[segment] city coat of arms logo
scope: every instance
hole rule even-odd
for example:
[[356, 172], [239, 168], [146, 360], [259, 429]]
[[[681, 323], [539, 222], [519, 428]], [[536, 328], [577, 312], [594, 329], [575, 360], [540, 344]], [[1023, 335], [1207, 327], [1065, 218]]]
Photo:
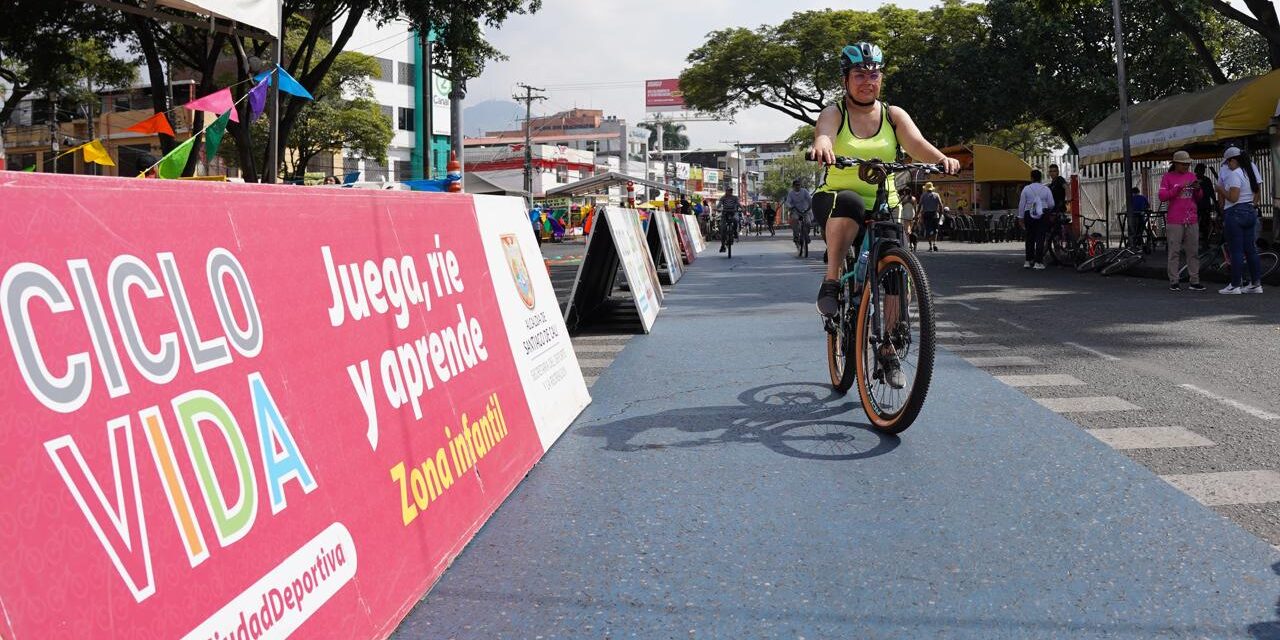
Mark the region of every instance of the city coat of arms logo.
[[532, 282], [516, 234], [505, 234], [500, 236], [505, 258], [511, 272], [515, 286], [524, 304], [531, 310], [535, 308], [535, 299]]

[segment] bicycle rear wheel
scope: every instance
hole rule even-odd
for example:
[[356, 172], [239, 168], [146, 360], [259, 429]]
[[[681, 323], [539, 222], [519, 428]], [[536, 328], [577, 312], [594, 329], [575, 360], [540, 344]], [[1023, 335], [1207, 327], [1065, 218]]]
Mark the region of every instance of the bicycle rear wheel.
[[[834, 389], [842, 394], [848, 391], [853, 383], [856, 369], [850, 359], [855, 351], [854, 341], [856, 305], [851, 282], [842, 288], [837, 296], [838, 312], [834, 319], [828, 320], [827, 347], [830, 382]], [[846, 272], [853, 267], [850, 260], [846, 260], [845, 265]]]
[[1259, 252], [1261, 278], [1265, 278], [1274, 272], [1280, 262], [1280, 256], [1272, 252]]
[[873, 427], [880, 431], [896, 434], [906, 430], [915, 420], [923, 406], [931, 380], [935, 353], [935, 328], [930, 287], [918, 257], [896, 246], [881, 256], [872, 275], [864, 286], [856, 324], [856, 376], [861, 404]]

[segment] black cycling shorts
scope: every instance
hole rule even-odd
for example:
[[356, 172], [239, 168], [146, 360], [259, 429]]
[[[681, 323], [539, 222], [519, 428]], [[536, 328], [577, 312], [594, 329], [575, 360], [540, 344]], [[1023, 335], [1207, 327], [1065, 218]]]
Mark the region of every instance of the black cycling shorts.
[[[867, 218], [867, 205], [864, 198], [857, 192], [850, 190], [842, 190], [836, 192], [818, 191], [813, 194], [812, 205], [815, 220], [815, 224], [823, 226], [828, 218], [851, 218], [860, 224]], [[890, 218], [896, 218], [898, 207], [890, 209]]]

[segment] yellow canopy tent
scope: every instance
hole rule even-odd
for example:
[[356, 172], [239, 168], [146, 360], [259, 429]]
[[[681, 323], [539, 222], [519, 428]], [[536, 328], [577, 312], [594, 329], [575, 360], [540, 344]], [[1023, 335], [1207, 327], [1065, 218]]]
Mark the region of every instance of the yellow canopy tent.
[[[1130, 106], [1130, 143], [1132, 157], [1155, 160], [1166, 159], [1179, 149], [1185, 149], [1196, 155], [1218, 155], [1221, 140], [1244, 137], [1266, 132], [1280, 100], [1280, 70], [1274, 70], [1266, 74], [1212, 87], [1201, 91], [1181, 94]], [[1121, 160], [1120, 115], [1117, 111], [1096, 126], [1079, 143], [1081, 165]]]
[[974, 143], [971, 147], [973, 154], [973, 181], [978, 183], [997, 182], [1029, 182], [1032, 167], [1016, 155], [1007, 151], [991, 146]]

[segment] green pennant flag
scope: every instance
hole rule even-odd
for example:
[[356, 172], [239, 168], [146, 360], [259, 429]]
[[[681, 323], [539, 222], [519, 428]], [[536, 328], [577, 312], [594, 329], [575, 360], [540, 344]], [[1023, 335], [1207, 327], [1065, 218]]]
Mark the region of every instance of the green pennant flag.
[[187, 162], [192, 149], [195, 137], [189, 138], [163, 157], [158, 166], [158, 171], [159, 177], [169, 179], [177, 178], [181, 176]]
[[225, 134], [226, 128], [229, 121], [232, 110], [228, 110], [219, 116], [205, 131], [205, 157], [206, 161], [211, 161], [215, 156], [222, 140]]

